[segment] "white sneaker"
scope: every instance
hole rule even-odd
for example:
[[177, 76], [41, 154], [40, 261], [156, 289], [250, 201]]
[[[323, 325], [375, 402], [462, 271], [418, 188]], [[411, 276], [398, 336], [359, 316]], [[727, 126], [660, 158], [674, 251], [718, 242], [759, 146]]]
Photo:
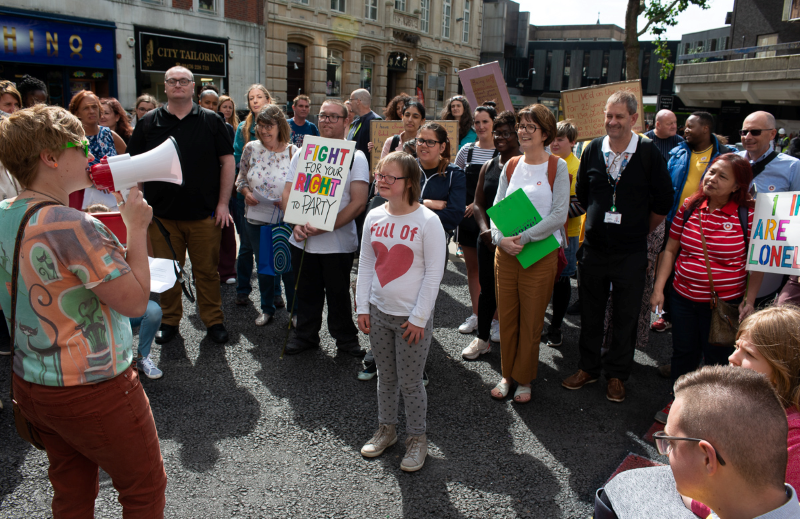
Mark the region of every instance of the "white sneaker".
[[255, 324], [258, 326], [263, 326], [271, 322], [273, 318], [274, 317], [268, 314], [262, 313], [261, 313], [257, 319], [255, 320]]
[[297, 315], [293, 315], [291, 319], [292, 324], [292, 328], [296, 329], [297, 327]]
[[484, 341], [476, 337], [462, 352], [462, 357], [469, 360], [473, 360], [477, 358], [481, 355], [487, 353], [491, 352], [491, 343], [487, 341]]
[[231, 277], [231, 278], [226, 279], [225, 283], [229, 285], [233, 285], [236, 284], [237, 280], [235, 277]]
[[458, 328], [459, 333], [468, 334], [473, 332], [477, 329], [478, 325], [478, 320], [477, 315], [473, 314]]
[[492, 320], [491, 327], [490, 338], [491, 342], [500, 343], [500, 339], [499, 320]]
[[143, 372], [145, 376], [151, 379], [157, 379], [162, 377], [163, 372], [155, 366], [149, 356], [140, 358], [137, 362], [137, 369]]

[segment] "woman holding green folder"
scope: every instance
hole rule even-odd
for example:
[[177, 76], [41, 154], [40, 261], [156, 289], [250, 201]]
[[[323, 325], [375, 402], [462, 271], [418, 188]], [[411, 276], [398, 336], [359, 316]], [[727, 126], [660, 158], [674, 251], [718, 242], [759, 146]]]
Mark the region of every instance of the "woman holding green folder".
[[551, 296], [557, 271], [558, 250], [551, 251], [525, 268], [517, 257], [528, 244], [534, 244], [553, 238], [560, 244], [564, 225], [567, 219], [570, 193], [570, 184], [567, 164], [563, 159], [549, 155], [545, 149], [556, 137], [556, 121], [551, 111], [543, 105], [535, 104], [521, 110], [516, 128], [523, 156], [510, 159], [503, 168], [493, 208], [494, 212], [503, 211], [501, 201], [521, 189], [542, 219], [532, 226], [513, 236], [504, 236], [492, 220], [492, 241], [497, 247], [495, 258], [495, 278], [500, 326], [502, 379], [490, 393], [494, 399], [505, 399], [514, 380], [518, 385], [513, 398], [516, 403], [524, 404], [531, 400], [531, 382], [537, 375], [540, 338], [546, 309]]

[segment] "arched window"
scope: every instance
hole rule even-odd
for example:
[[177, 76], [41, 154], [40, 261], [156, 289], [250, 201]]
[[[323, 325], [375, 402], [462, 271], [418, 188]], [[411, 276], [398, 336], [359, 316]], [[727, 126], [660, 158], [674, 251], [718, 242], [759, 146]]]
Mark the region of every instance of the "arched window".
[[361, 74], [360, 87], [365, 89], [371, 92], [373, 74], [374, 66], [374, 57], [371, 55], [362, 55], [361, 68]]

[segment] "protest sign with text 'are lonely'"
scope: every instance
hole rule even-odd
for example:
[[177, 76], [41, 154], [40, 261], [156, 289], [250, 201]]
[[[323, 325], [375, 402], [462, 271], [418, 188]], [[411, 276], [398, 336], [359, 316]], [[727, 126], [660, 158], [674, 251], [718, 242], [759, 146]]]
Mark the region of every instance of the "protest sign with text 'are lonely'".
[[327, 231], [333, 231], [355, 151], [355, 141], [329, 139], [307, 135], [301, 147], [296, 153], [300, 154], [284, 217], [285, 222], [301, 225], [309, 224], [315, 228]]
[[783, 274], [800, 275], [800, 214], [800, 192], [762, 193], [757, 195], [746, 270]]

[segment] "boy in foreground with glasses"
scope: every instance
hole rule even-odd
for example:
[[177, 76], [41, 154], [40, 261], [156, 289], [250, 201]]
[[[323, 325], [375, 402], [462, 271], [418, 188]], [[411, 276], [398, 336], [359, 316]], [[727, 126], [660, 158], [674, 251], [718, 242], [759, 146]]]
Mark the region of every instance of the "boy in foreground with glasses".
[[[660, 467], [624, 472], [606, 486], [604, 495], [597, 499], [595, 517], [682, 517], [689, 510], [681, 510], [682, 504], [674, 492], [705, 504], [721, 519], [736, 518], [782, 519], [800, 517], [800, 509], [794, 488], [785, 482], [787, 459], [787, 421], [784, 408], [766, 376], [751, 370], [732, 366], [707, 366], [683, 376], [675, 384], [675, 398], [664, 432], [653, 435], [658, 451], [669, 456], [670, 470]], [[608, 506], [613, 506], [615, 512], [610, 512]]]

